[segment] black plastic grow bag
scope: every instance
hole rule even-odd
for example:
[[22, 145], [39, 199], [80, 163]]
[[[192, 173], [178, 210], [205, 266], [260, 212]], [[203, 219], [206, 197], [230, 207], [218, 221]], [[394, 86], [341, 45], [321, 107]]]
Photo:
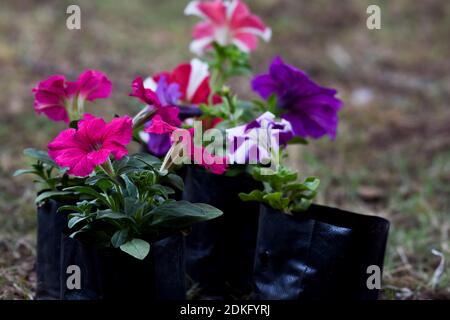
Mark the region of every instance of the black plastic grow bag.
[[40, 300], [44, 300], [59, 299], [60, 293], [60, 269], [61, 235], [63, 231], [67, 226], [67, 216], [61, 213], [57, 213], [60, 204], [53, 200], [48, 200], [41, 206], [37, 208], [37, 258], [36, 263], [37, 283], [35, 299]]
[[194, 225], [191, 232], [186, 238], [186, 265], [187, 273], [192, 282], [199, 290], [198, 299], [222, 299], [233, 295], [238, 298], [250, 293], [252, 288], [251, 281], [255, 250], [258, 225], [259, 205], [255, 203], [241, 201], [237, 195], [241, 192], [247, 192], [262, 187], [250, 177], [242, 176], [231, 177], [209, 173], [202, 168], [194, 167], [187, 167], [185, 174], [185, 188], [183, 194], [183, 199], [188, 201], [206, 203], [216, 207], [224, 212], [219, 218]]
[[[149, 255], [143, 260], [139, 260], [123, 252], [119, 249], [98, 249], [64, 235], [62, 239], [61, 274], [61, 300], [116, 300], [120, 299], [171, 300], [185, 300], [184, 236], [178, 234], [152, 243]], [[67, 280], [73, 273], [67, 271], [70, 265], [75, 265], [79, 267], [81, 278], [81, 284], [80, 289], [74, 288], [67, 284]]]
[[278, 300], [329, 300], [333, 299], [342, 300], [374, 300], [378, 298], [379, 289], [368, 289], [367, 280], [371, 274], [367, 274], [367, 268], [372, 265], [378, 266], [382, 270], [389, 226], [389, 221], [379, 217], [362, 215], [324, 206], [314, 205], [306, 212], [297, 214], [293, 216], [282, 213], [261, 205], [257, 246], [254, 270], [254, 280], [255, 286], [253, 298], [263, 300], [269, 299]]

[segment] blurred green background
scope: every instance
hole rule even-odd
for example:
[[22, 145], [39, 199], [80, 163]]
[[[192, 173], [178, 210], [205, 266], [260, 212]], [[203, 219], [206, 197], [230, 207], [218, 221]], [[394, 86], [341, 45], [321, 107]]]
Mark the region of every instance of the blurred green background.
[[[293, 149], [290, 161], [303, 175], [312, 174], [321, 177], [322, 185], [318, 202], [358, 212], [375, 214], [389, 218], [392, 223], [383, 282], [383, 299], [450, 299], [450, 270], [441, 264], [443, 257], [450, 259], [450, 58], [450, 0], [409, 1], [327, 0], [248, 0], [248, 4], [273, 30], [273, 41], [263, 45], [251, 56], [255, 72], [263, 72], [273, 56], [279, 54], [288, 62], [306, 71], [321, 84], [337, 88], [346, 105], [342, 112], [338, 138], [334, 142], [326, 139]], [[103, 70], [113, 82], [113, 93], [110, 99], [97, 101], [88, 111], [110, 117], [114, 114], [135, 113], [138, 107], [128, 95], [132, 79], [138, 75], [146, 76], [158, 71], [171, 69], [179, 63], [193, 58], [188, 49], [191, 28], [197, 19], [182, 16], [188, 1], [174, 0], [99, 0], [43, 1], [21, 0], [2, 0], [0, 7], [0, 299], [31, 299], [35, 282], [34, 267], [36, 226], [34, 200], [36, 191], [29, 177], [12, 178], [13, 171], [26, 165], [21, 151], [26, 147], [46, 148], [48, 141], [65, 126], [34, 115], [31, 88], [39, 81], [56, 72], [74, 80], [82, 70], [89, 68]], [[369, 4], [378, 4], [382, 9], [382, 30], [366, 29], [366, 9]], [[81, 31], [66, 29], [66, 7], [77, 3], [81, 8]], [[247, 79], [237, 79], [232, 86], [243, 96], [252, 98]], [[441, 253], [441, 257], [432, 253], [432, 248]]]

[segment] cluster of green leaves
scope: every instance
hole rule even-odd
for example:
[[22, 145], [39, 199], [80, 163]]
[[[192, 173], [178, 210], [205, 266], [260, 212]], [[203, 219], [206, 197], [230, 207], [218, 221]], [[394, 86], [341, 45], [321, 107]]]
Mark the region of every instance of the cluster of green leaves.
[[68, 212], [68, 225], [71, 237], [76, 237], [96, 244], [103, 247], [110, 247], [119, 248], [123, 251], [139, 259], [143, 259], [148, 255], [150, 248], [150, 243], [174, 232], [184, 230], [197, 222], [211, 219], [220, 216], [223, 212], [206, 204], [196, 204], [185, 201], [176, 201], [170, 198], [176, 190], [183, 190], [183, 182], [180, 177], [172, 173], [161, 173], [159, 170], [161, 163], [159, 159], [148, 154], [143, 153], [125, 157], [112, 163], [112, 174], [107, 174], [101, 168], [86, 179], [84, 184], [63, 189], [63, 192], [73, 193], [79, 200], [73, 205], [66, 205], [59, 208], [59, 212]]
[[289, 214], [306, 211], [312, 203], [317, 191], [320, 182], [319, 178], [311, 177], [306, 178], [303, 183], [297, 182], [298, 178], [298, 173], [283, 166], [279, 166], [276, 171], [270, 171], [269, 169], [261, 167], [253, 167], [252, 175], [255, 180], [262, 182], [264, 190], [254, 190], [247, 194], [243, 193], [238, 194], [243, 201], [256, 201], [261, 202], [275, 209]]
[[215, 118], [220, 118], [224, 120], [215, 127], [219, 129], [225, 129], [237, 126], [243, 123], [249, 122], [255, 119], [254, 105], [249, 102], [237, 99], [236, 95], [232, 95], [228, 87], [223, 87], [217, 94], [222, 97], [222, 103], [214, 105], [214, 107], [204, 104], [199, 106], [203, 114], [202, 119]]
[[249, 60], [249, 54], [242, 51], [234, 45], [229, 45], [223, 46], [215, 42], [213, 45], [213, 49], [209, 52], [206, 59], [210, 67], [212, 77], [211, 80], [213, 91], [219, 91], [223, 85], [230, 77], [242, 75], [249, 75], [251, 72], [251, 66]]
[[144, 259], [149, 253], [150, 243], [170, 234], [187, 229], [194, 223], [211, 219], [222, 215], [221, 211], [206, 204], [196, 204], [185, 201], [176, 201], [171, 199], [175, 192], [183, 190], [183, 180], [175, 174], [160, 170], [161, 160], [146, 153], [140, 153], [112, 162], [110, 170], [105, 170], [99, 167], [87, 178], [69, 177], [65, 168], [61, 168], [50, 158], [46, 152], [33, 149], [25, 149], [25, 155], [33, 161], [30, 169], [16, 171], [14, 175], [32, 174], [38, 178], [34, 181], [40, 185], [40, 192], [36, 199], [37, 205], [51, 199], [64, 204], [57, 211], [68, 216], [68, 228], [71, 236], [101, 247], [112, 247], [117, 248], [139, 259]]
[[73, 196], [70, 192], [61, 191], [64, 189], [71, 186], [83, 184], [84, 178], [69, 177], [66, 168], [61, 168], [49, 157], [47, 152], [30, 148], [24, 149], [24, 154], [31, 162], [29, 169], [20, 169], [15, 172], [13, 176], [17, 176], [25, 174], [30, 174], [36, 177], [33, 182], [38, 185], [38, 189], [41, 190], [40, 194], [36, 197], [35, 202], [39, 204], [50, 198], [61, 201], [70, 201]]

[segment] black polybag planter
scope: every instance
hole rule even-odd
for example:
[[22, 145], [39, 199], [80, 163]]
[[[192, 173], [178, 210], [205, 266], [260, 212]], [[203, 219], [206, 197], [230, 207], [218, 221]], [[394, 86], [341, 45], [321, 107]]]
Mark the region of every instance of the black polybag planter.
[[382, 218], [374, 216], [367, 216], [318, 205], [312, 205], [307, 212], [294, 215], [288, 215], [261, 205], [257, 246], [254, 270], [254, 282], [255, 286], [253, 298], [259, 300], [377, 300], [379, 291], [375, 289], [370, 290], [367, 286], [367, 280], [370, 275], [366, 272], [369, 265], [376, 265], [382, 269], [389, 227], [389, 222]]
[[[62, 300], [113, 300], [124, 299], [169, 300], [185, 300], [185, 294], [184, 239], [181, 233], [152, 243], [149, 255], [141, 261], [123, 252], [119, 249], [105, 248], [101, 249], [86, 245], [63, 234], [61, 245], [62, 250], [61, 263], [62, 276], [60, 286]], [[68, 286], [67, 281], [71, 274], [66, 272], [67, 268], [72, 265], [80, 267], [81, 281], [81, 289], [75, 289]]]
[[60, 257], [61, 233], [67, 226], [67, 216], [56, 211], [61, 204], [51, 199], [46, 201], [43, 205], [37, 208], [37, 257], [36, 262], [37, 284], [35, 299], [40, 300], [45, 300], [58, 299], [60, 295]]
[[245, 295], [251, 293], [252, 285], [252, 274], [258, 225], [259, 205], [253, 202], [242, 202], [237, 194], [261, 188], [260, 184], [249, 177], [243, 176], [230, 177], [210, 173], [199, 167], [186, 167], [183, 199], [194, 203], [198, 202], [210, 204], [223, 211], [223, 215], [216, 219], [195, 224], [186, 238], [186, 267], [187, 273], [192, 282], [199, 290], [199, 299], [222, 299], [232, 295], [241, 298]]

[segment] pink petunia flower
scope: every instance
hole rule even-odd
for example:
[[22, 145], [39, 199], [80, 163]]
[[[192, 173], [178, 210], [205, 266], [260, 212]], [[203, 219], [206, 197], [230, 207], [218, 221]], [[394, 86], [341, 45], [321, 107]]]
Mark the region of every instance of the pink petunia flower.
[[132, 135], [132, 119], [127, 116], [120, 118], [114, 118], [110, 123], [106, 123], [101, 117], [95, 117], [90, 114], [85, 114], [82, 120], [79, 121], [77, 130], [72, 128], [62, 131], [48, 146], [48, 152], [50, 157], [61, 167], [69, 167], [68, 173], [75, 176], [86, 177], [96, 168], [94, 167], [105, 163], [112, 154], [117, 161], [129, 153], [125, 146], [131, 141]]
[[204, 146], [200, 145], [196, 145], [194, 141], [194, 128], [188, 129], [190, 138], [189, 142], [190, 146], [189, 150], [190, 152], [189, 156], [194, 163], [202, 166], [206, 169], [215, 174], [221, 175], [225, 173], [227, 169], [227, 157], [223, 156], [215, 155], [208, 152]]
[[271, 29], [264, 24], [259, 17], [252, 14], [247, 6], [239, 0], [225, 1], [217, 0], [203, 2], [199, 1], [193, 1], [189, 3], [185, 10], [185, 15], [194, 15], [198, 16], [204, 20], [196, 25], [193, 32], [194, 41], [191, 42], [190, 48], [192, 52], [201, 55], [212, 47], [213, 42], [223, 45], [235, 44], [241, 50], [245, 52], [253, 51], [258, 46], [258, 36], [268, 42], [271, 37]]
[[65, 81], [65, 77], [62, 75], [54, 75], [39, 83], [37, 87], [33, 88], [32, 92], [35, 94], [34, 106], [35, 112], [38, 114], [44, 113], [48, 118], [54, 121], [63, 121], [67, 123], [70, 121], [67, 109], [69, 100], [69, 96], [67, 92], [67, 85]]
[[[204, 147], [200, 146], [193, 145], [192, 152], [192, 158], [195, 164], [198, 164], [208, 170], [214, 174], [221, 175], [225, 173], [227, 169], [227, 161], [226, 157], [217, 156], [210, 153], [206, 151]], [[200, 163], [196, 162], [195, 154], [202, 155]]]
[[87, 70], [82, 73], [79, 77], [77, 81], [68, 83], [68, 89], [69, 93], [77, 94], [80, 99], [84, 100], [93, 101], [97, 99], [101, 99], [106, 98], [111, 94], [112, 88], [112, 84], [110, 80], [101, 72], [96, 70]]
[[152, 119], [150, 125], [145, 128], [144, 132], [156, 134], [162, 134], [171, 133], [179, 128], [173, 126], [168, 123], [164, 121], [163, 121], [161, 116], [157, 114]]
[[49, 118], [54, 121], [63, 121], [67, 123], [71, 120], [75, 120], [80, 118], [84, 112], [84, 100], [93, 101], [97, 99], [107, 98], [111, 94], [112, 85], [110, 81], [104, 74], [99, 71], [93, 70], [87, 70], [80, 75], [77, 81], [67, 81], [63, 75], [54, 75], [45, 80], [40, 82], [32, 91], [35, 95], [34, 106], [35, 111], [39, 114], [43, 113]]
[[139, 100], [147, 105], [151, 106], [160, 107], [161, 105], [160, 101], [154, 89], [144, 87], [144, 83], [142, 77], [136, 77], [134, 81], [133, 79], [132, 86], [132, 92], [128, 95], [130, 96], [138, 98]]

